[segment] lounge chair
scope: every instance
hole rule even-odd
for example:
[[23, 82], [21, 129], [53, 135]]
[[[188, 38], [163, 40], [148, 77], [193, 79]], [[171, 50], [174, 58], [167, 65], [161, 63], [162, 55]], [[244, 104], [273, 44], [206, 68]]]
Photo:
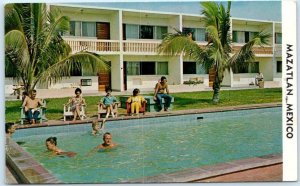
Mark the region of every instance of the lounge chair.
[[[48, 120], [45, 115], [46, 113], [46, 100], [42, 100], [43, 104], [42, 106], [38, 107], [38, 108], [40, 112], [40, 114], [38, 116], [38, 120], [41, 125], [43, 121], [47, 121]], [[29, 120], [25, 113], [24, 108], [22, 107], [20, 107], [20, 122], [23, 126], [24, 122], [24, 121], [28, 121]]]
[[[146, 104], [148, 103], [144, 102], [142, 103], [142, 107], [140, 108], [139, 113], [143, 113], [143, 116], [145, 114], [147, 106], [146, 108]], [[131, 113], [131, 103], [126, 102], [126, 108], [128, 117]]]
[[[66, 121], [66, 117], [74, 117], [74, 115], [72, 111], [71, 110], [71, 103], [66, 103], [68, 104], [64, 104], [63, 107], [63, 111], [64, 111], [63, 115], [64, 117], [64, 121]], [[86, 118], [85, 109], [85, 105], [81, 105], [81, 107], [80, 116], [79, 116], [81, 119], [82, 120]]]
[[[102, 104], [98, 103], [98, 119], [100, 119], [102, 114], [103, 115], [105, 114], [106, 116], [106, 108], [105, 110], [102, 106]], [[118, 115], [118, 107], [119, 107], [121, 106], [120, 102], [114, 102], [116, 103], [113, 108], [113, 112], [116, 118]]]

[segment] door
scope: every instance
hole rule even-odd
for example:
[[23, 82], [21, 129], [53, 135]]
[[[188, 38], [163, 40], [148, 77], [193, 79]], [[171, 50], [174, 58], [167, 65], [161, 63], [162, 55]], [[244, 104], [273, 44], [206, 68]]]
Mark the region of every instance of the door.
[[213, 87], [213, 85], [215, 78], [215, 70], [216, 69], [213, 68], [209, 69], [209, 87]]
[[[102, 22], [97, 22], [96, 25], [96, 35], [97, 39], [104, 40], [110, 40], [110, 23]], [[110, 43], [108, 42], [97, 42], [97, 50], [100, 51], [110, 51]]]
[[[97, 73], [98, 77], [98, 90], [101, 91], [105, 91], [106, 86], [107, 87], [111, 87], [111, 70], [103, 71], [105, 70], [101, 70]], [[111, 66], [111, 62], [108, 62], [108, 65]]]

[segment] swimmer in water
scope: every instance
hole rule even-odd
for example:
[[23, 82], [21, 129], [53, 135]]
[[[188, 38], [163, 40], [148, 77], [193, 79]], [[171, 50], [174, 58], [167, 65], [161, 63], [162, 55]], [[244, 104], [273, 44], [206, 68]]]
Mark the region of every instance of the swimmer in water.
[[113, 148], [117, 146], [117, 144], [113, 143], [112, 140], [112, 135], [108, 132], [106, 132], [103, 136], [103, 143], [97, 146], [96, 148], [99, 149], [106, 149]]
[[104, 119], [102, 120], [101, 127], [99, 127], [99, 124], [97, 119], [93, 121], [92, 124], [92, 130], [91, 134], [94, 135], [100, 134], [99, 133], [99, 131], [104, 129], [105, 125], [105, 121], [107, 120]]
[[72, 152], [66, 152], [60, 149], [56, 146], [57, 144], [57, 138], [55, 137], [48, 137], [50, 138], [46, 139], [46, 146], [49, 151], [51, 151], [53, 155], [61, 155], [71, 157], [75, 156], [78, 153]]

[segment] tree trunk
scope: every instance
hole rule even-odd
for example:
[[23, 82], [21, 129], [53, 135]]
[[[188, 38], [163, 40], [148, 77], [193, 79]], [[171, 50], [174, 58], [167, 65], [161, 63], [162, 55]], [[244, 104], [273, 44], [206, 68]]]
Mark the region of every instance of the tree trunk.
[[213, 98], [213, 103], [218, 103], [219, 101], [219, 96], [221, 81], [219, 79], [217, 71], [216, 73], [215, 80], [213, 84], [213, 91], [214, 89]]

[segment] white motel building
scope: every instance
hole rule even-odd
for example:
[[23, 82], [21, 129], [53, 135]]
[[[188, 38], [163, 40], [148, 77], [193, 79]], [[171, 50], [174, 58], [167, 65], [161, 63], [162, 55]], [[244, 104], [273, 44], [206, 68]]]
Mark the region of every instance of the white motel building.
[[[55, 4], [49, 4], [50, 10], [55, 7], [60, 9], [62, 13], [70, 18], [70, 32], [63, 35], [64, 40], [69, 44], [74, 53], [80, 51], [84, 50], [96, 53], [102, 55], [108, 62], [110, 66], [110, 71], [106, 72], [100, 71], [96, 74], [88, 74], [84, 70], [73, 72], [72, 77], [64, 79], [60, 82], [52, 85], [35, 87], [53, 89], [68, 88], [80, 85], [83, 90], [104, 90], [104, 86], [111, 86], [114, 91], [118, 91], [131, 90], [135, 88], [144, 89], [154, 88], [155, 83], [159, 80], [161, 76], [166, 76], [170, 85], [179, 85], [190, 80], [202, 80], [204, 86], [209, 87], [213, 81], [209, 79], [209, 74], [202, 66], [191, 59], [182, 55], [174, 56], [169, 56], [157, 53], [157, 48], [162, 41], [165, 33], [170, 33], [174, 32], [174, 28], [186, 32], [192, 32], [194, 40], [201, 46], [207, 45], [207, 40], [205, 32], [205, 27], [202, 15], [133, 10], [112, 8], [104, 8], [73, 5]], [[282, 64], [281, 49], [282, 35], [280, 22], [262, 20], [244, 19], [231, 17], [231, 31], [233, 42], [233, 50], [236, 51], [257, 32], [264, 30], [272, 34], [267, 46], [261, 47], [257, 46], [254, 48], [255, 58], [255, 62], [249, 63], [247, 68], [236, 70], [231, 70], [225, 73], [223, 84], [221, 85], [231, 87], [246, 87], [253, 82], [255, 75], [259, 72], [263, 73], [265, 82], [281, 88]], [[6, 78], [5, 86], [13, 85], [12, 80]]]

